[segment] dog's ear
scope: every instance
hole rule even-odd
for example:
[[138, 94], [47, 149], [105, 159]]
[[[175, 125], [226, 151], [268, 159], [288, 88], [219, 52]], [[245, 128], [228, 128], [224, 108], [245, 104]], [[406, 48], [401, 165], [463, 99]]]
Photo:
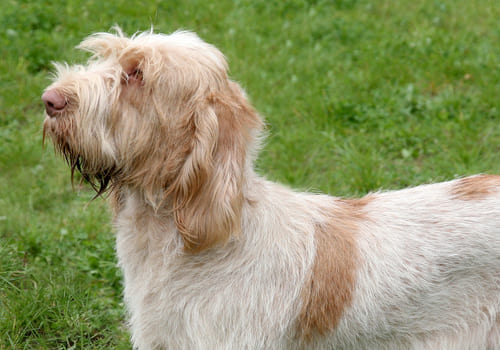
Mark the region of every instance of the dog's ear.
[[219, 244], [223, 244], [233, 235], [239, 234], [241, 230], [241, 214], [244, 197], [243, 192], [244, 171], [247, 158], [247, 150], [255, 135], [255, 131], [261, 128], [261, 120], [247, 101], [243, 93], [237, 84], [230, 82], [226, 93], [211, 95], [203, 105], [197, 107], [192, 116], [191, 122], [194, 133], [191, 151], [186, 160], [176, 181], [174, 192], [174, 215], [177, 228], [183, 239], [186, 251], [198, 252]]

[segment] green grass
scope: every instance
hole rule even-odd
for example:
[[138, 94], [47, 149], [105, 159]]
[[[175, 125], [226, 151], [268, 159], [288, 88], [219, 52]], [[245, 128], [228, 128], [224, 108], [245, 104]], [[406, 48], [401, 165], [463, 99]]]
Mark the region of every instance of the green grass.
[[87, 186], [72, 188], [68, 168], [53, 152], [50, 144], [43, 149], [41, 131], [43, 109], [39, 96], [49, 81], [51, 61], [83, 62], [86, 55], [72, 49], [84, 36], [96, 31], [107, 31], [116, 22], [128, 33], [149, 29], [153, 24], [157, 31], [169, 32], [179, 28], [195, 30], [203, 38], [221, 48], [230, 62], [232, 77], [244, 86], [256, 107], [266, 118], [269, 134], [257, 166], [269, 178], [299, 188], [346, 196], [354, 196], [381, 189], [393, 189], [476, 173], [500, 173], [500, 20], [500, 6], [494, 0], [407, 0], [379, 2], [364, 0], [297, 1], [242, 0], [234, 1], [164, 1], [40, 0], [24, 1], [4, 0], [0, 12], [0, 210], [0, 349], [130, 349], [121, 297], [122, 285], [114, 254], [114, 238], [106, 205], [101, 198], [88, 204], [92, 194]]

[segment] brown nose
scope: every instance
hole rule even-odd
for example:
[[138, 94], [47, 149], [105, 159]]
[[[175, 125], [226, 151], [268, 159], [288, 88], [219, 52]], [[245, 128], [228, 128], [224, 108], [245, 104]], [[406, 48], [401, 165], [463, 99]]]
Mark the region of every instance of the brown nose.
[[51, 117], [55, 117], [58, 114], [64, 110], [67, 104], [65, 97], [61, 94], [55, 90], [48, 90], [43, 93], [41, 98], [45, 106], [47, 114]]

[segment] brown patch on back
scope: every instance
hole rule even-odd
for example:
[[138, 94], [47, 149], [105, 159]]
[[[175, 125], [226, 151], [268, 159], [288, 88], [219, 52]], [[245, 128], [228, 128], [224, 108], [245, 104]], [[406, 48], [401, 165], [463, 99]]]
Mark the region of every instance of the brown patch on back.
[[310, 279], [303, 292], [303, 306], [299, 317], [298, 330], [299, 336], [304, 340], [309, 340], [316, 334], [324, 335], [336, 327], [344, 310], [352, 301], [358, 257], [356, 243], [356, 235], [360, 221], [365, 219], [364, 207], [372, 200], [373, 196], [367, 196], [358, 200], [340, 200], [336, 202], [336, 206], [329, 210], [326, 221], [318, 224], [316, 232], [316, 255], [312, 270]]
[[500, 189], [500, 176], [496, 175], [478, 175], [457, 180], [453, 185], [451, 192], [453, 197], [458, 199], [465, 200], [479, 200], [492, 194], [496, 192]]
[[364, 197], [357, 199], [341, 199], [340, 202], [352, 207], [354, 209], [361, 209], [369, 203], [374, 199], [374, 195], [373, 194], [369, 194]]

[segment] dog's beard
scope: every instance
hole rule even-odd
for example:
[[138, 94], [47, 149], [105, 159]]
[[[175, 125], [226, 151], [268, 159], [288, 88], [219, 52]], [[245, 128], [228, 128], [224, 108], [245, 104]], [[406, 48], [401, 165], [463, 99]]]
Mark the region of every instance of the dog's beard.
[[83, 154], [77, 150], [77, 147], [73, 147], [68, 140], [72, 140], [69, 130], [71, 128], [63, 129], [65, 131], [61, 133], [61, 129], [55, 130], [52, 125], [45, 123], [43, 130], [43, 142], [45, 142], [46, 135], [49, 134], [52, 140], [56, 152], [62, 156], [70, 167], [71, 171], [71, 181], [74, 185], [75, 171], [81, 174], [82, 178], [81, 182], [85, 181], [88, 182], [96, 193], [94, 199], [106, 193], [113, 185], [113, 179], [117, 173], [116, 168], [114, 167], [100, 165], [95, 162], [89, 162]]
[[106, 192], [110, 188], [112, 184], [112, 180], [114, 172], [113, 169], [107, 169], [103, 168], [97, 169], [90, 167], [83, 157], [80, 155], [69, 152], [65, 152], [61, 154], [63, 154], [67, 162], [70, 166], [71, 170], [71, 178], [72, 184], [74, 181], [74, 174], [76, 169], [81, 175], [83, 180], [89, 183], [93, 189], [96, 193], [95, 198], [100, 196]]

